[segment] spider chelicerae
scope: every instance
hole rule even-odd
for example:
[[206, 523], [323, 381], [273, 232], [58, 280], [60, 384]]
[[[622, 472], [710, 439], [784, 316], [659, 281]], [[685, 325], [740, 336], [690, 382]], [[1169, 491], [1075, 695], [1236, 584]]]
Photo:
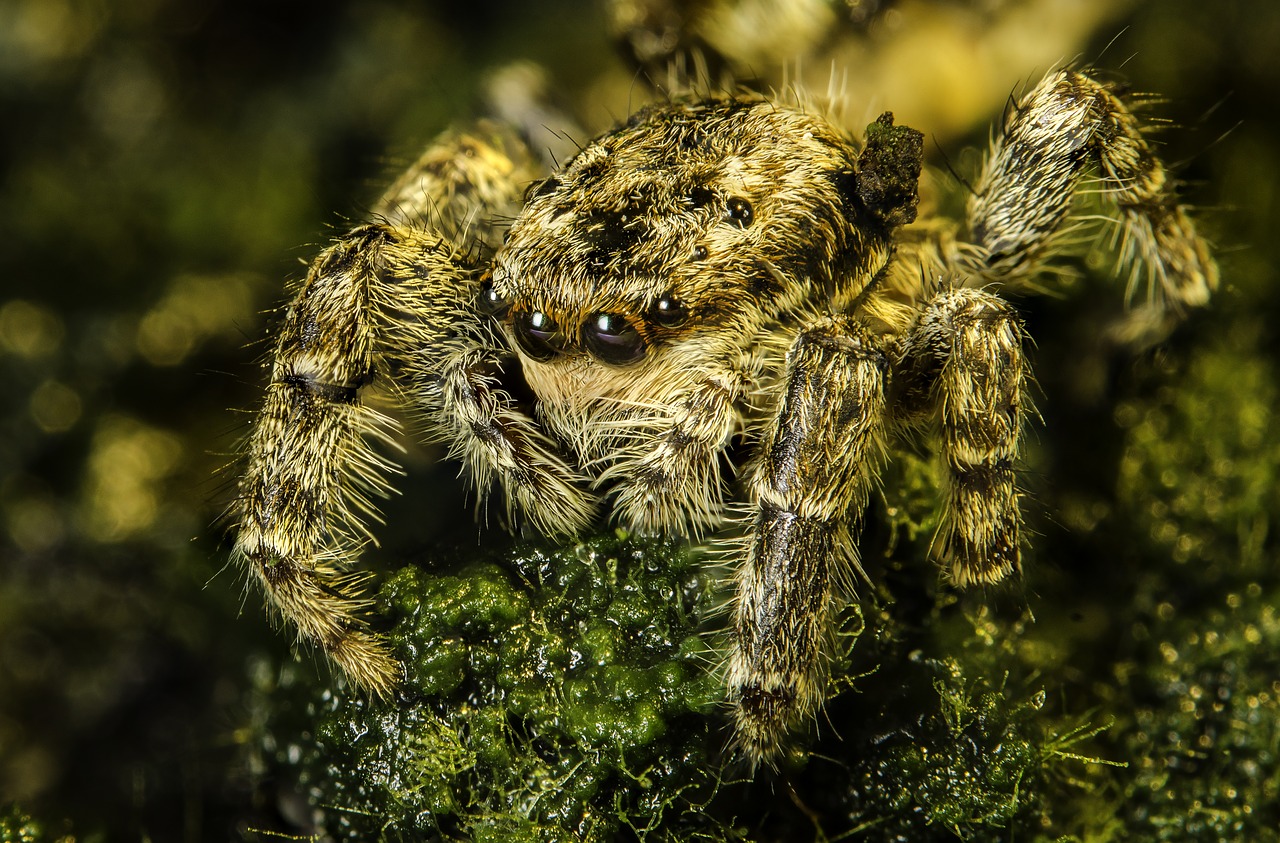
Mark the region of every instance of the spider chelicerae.
[[1103, 192], [1122, 236], [1118, 276], [1147, 284], [1147, 329], [1207, 301], [1218, 280], [1215, 264], [1134, 114], [1112, 87], [1079, 70], [1054, 71], [1008, 108], [961, 221], [916, 219], [923, 135], [883, 114], [859, 140], [802, 104], [746, 94], [677, 98], [641, 109], [549, 176], [518, 131], [483, 121], [440, 137], [382, 198], [367, 222], [339, 237], [315, 260], [279, 325], [264, 404], [250, 434], [237, 502], [235, 551], [276, 609], [362, 689], [383, 695], [397, 685], [399, 667], [363, 618], [367, 603], [347, 565], [358, 553], [394, 466], [384, 455], [399, 429], [361, 396], [381, 380], [463, 467], [479, 495], [499, 499], [510, 522], [550, 535], [574, 535], [609, 517], [632, 531], [678, 534], [715, 543], [734, 560], [731, 641], [723, 669], [739, 747], [753, 765], [772, 761], [789, 731], [821, 706], [836, 606], [859, 568], [854, 529], [891, 439], [933, 430], [948, 476], [935, 552], [956, 586], [996, 583], [1019, 571], [1021, 537], [1016, 462], [1028, 408], [1023, 324], [1000, 292], [1037, 287], [1071, 227], [1073, 200], [1084, 184]]

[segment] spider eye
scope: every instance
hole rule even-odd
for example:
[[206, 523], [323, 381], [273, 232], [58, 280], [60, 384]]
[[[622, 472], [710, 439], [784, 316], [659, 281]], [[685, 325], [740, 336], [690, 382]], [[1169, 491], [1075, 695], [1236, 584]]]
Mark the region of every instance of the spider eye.
[[490, 276], [482, 282], [477, 299], [476, 307], [483, 315], [498, 317], [504, 314], [510, 305], [510, 301], [498, 294], [494, 287], [493, 281]]
[[513, 330], [517, 343], [525, 354], [532, 359], [544, 362], [550, 360], [561, 352], [564, 346], [564, 336], [556, 322], [547, 314], [536, 310], [517, 314], [513, 321]]
[[669, 328], [674, 328], [684, 323], [688, 317], [688, 312], [681, 301], [669, 292], [656, 299], [650, 307], [649, 318], [653, 323]]
[[751, 204], [747, 199], [739, 197], [730, 197], [727, 202], [727, 219], [740, 228], [747, 228], [754, 222], [754, 213]]
[[596, 313], [588, 318], [583, 328], [583, 344], [596, 358], [605, 363], [613, 365], [626, 365], [637, 361], [644, 357], [647, 350], [643, 339], [635, 328], [626, 318], [618, 314]]

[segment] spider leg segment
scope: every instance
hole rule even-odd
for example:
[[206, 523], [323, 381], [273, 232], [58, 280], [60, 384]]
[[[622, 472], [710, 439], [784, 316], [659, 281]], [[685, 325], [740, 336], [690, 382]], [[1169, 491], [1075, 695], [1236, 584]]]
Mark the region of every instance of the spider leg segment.
[[522, 513], [542, 535], [572, 535], [587, 527], [594, 518], [598, 500], [586, 490], [589, 482], [560, 456], [556, 446], [498, 384], [492, 353], [483, 347], [456, 341], [446, 350], [438, 348], [421, 351], [414, 365], [414, 386], [408, 392], [410, 401], [427, 422], [433, 438], [452, 444], [450, 457], [460, 460], [482, 497], [497, 479], [505, 495], [508, 522]]
[[824, 668], [831, 637], [830, 606], [834, 595], [859, 567], [849, 528], [866, 503], [870, 465], [880, 454], [889, 360], [868, 333], [850, 318], [836, 317], [809, 328], [798, 337], [789, 353], [781, 404], [763, 439], [749, 484], [756, 511], [747, 527], [746, 559], [738, 572], [734, 622], [735, 636], [727, 667], [728, 696], [735, 710], [737, 741], [753, 765], [771, 760], [788, 730], [819, 707], [825, 690]]
[[642, 531], [685, 530], [696, 536], [723, 523], [723, 486], [718, 458], [722, 449], [742, 423], [737, 406], [746, 393], [747, 378], [731, 370], [721, 374], [704, 376], [671, 405], [674, 410], [658, 425], [641, 431], [639, 448], [632, 448], [630, 458], [619, 459], [601, 476], [601, 481], [616, 482], [616, 503], [622, 522]]
[[1032, 277], [1053, 248], [1053, 236], [1063, 225], [1083, 175], [1096, 166], [1102, 193], [1119, 208], [1122, 266], [1129, 268], [1130, 292], [1145, 270], [1150, 307], [1177, 312], [1205, 304], [1218, 284], [1218, 271], [1207, 244], [1198, 235], [1186, 208], [1178, 203], [1176, 184], [1145, 138], [1139, 120], [1109, 87], [1080, 72], [1063, 71], [1050, 74], [1007, 111], [1001, 132], [995, 140], [984, 173], [970, 198], [967, 213], [970, 236], [979, 248], [978, 264], [966, 268], [977, 272], [977, 281]]
[[942, 452], [948, 468], [949, 490], [944, 502], [939, 537], [940, 553], [952, 581], [961, 586], [998, 582], [1020, 568], [1020, 527], [1019, 496], [1013, 475], [1023, 420], [1025, 371], [1021, 322], [1008, 304], [988, 292], [970, 289], [954, 289], [940, 293], [926, 303], [918, 321], [901, 341], [894, 367], [891, 414], [907, 422], [935, 416], [940, 422]]
[[370, 535], [364, 521], [377, 514], [372, 498], [390, 491], [384, 476], [395, 467], [374, 450], [373, 443], [390, 441], [398, 426], [363, 402], [360, 393], [374, 379], [385, 359], [387, 330], [386, 275], [423, 287], [426, 281], [457, 283], [463, 275], [450, 247], [440, 237], [413, 230], [371, 225], [358, 228], [325, 250], [311, 268], [305, 284], [288, 309], [277, 341], [267, 398], [250, 434], [247, 451], [248, 469], [239, 488], [235, 553], [261, 583], [272, 606], [297, 626], [301, 638], [314, 642], [358, 685], [383, 694], [395, 684], [398, 668], [363, 622], [358, 582], [342, 570]]
[[245, 472], [235, 504], [236, 538], [234, 553], [266, 591], [270, 605], [332, 659], [355, 685], [384, 695], [397, 683], [400, 670], [380, 640], [366, 626], [359, 577], [344, 572], [364, 543], [373, 540], [366, 523], [378, 518], [375, 499], [391, 491], [385, 477], [397, 467], [377, 452], [377, 445], [393, 445], [398, 425], [366, 404], [361, 394], [375, 379], [412, 371], [407, 390], [429, 429], [455, 437], [473, 476], [485, 485], [495, 475], [517, 499], [543, 496], [542, 510], [573, 514], [558, 523], [569, 530], [585, 522], [583, 494], [571, 486], [578, 473], [570, 469], [504, 392], [489, 387], [498, 352], [486, 344], [486, 332], [472, 323], [479, 286], [472, 261], [488, 247], [485, 231], [466, 254], [439, 230], [460, 237], [472, 215], [499, 216], [517, 207], [523, 185], [511, 157], [492, 138], [458, 134], [445, 137], [383, 199], [379, 222], [357, 227], [319, 255], [286, 312], [275, 347], [268, 395], [247, 439]]
[[[401, 397], [420, 416], [430, 440], [451, 443], [450, 457], [459, 460], [482, 501], [496, 483], [503, 491], [508, 522], [514, 522], [517, 509], [544, 535], [575, 534], [593, 519], [597, 501], [585, 491], [587, 481], [559, 455], [557, 447], [501, 386], [499, 375], [507, 357], [492, 325], [478, 324], [475, 316], [481, 291], [473, 274], [460, 283], [433, 291], [429, 301], [408, 308], [394, 333], [401, 338], [401, 355], [409, 382]], [[450, 239], [475, 242], [471, 265], [489, 259], [502, 242], [506, 223], [518, 213], [524, 188], [542, 175], [541, 164], [512, 128], [482, 120], [466, 131], [451, 131], [431, 145], [383, 196], [374, 214], [394, 222], [452, 232]]]

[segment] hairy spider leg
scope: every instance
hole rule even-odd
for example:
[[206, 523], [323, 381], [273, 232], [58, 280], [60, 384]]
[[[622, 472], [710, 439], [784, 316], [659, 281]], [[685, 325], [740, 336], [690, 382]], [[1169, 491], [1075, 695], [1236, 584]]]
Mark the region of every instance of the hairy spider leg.
[[523, 515], [541, 535], [574, 535], [593, 523], [599, 500], [587, 490], [589, 481], [561, 455], [560, 448], [499, 384], [496, 375], [491, 347], [465, 341], [454, 341], [419, 354], [422, 359], [412, 367], [414, 387], [408, 391], [410, 402], [426, 422], [433, 439], [451, 444], [449, 457], [460, 460], [482, 499], [495, 484], [503, 491], [508, 524], [515, 524]]
[[942, 291], [926, 303], [918, 321], [902, 339], [894, 365], [891, 415], [905, 422], [937, 419], [949, 481], [936, 546], [951, 580], [960, 587], [999, 582], [1020, 568], [1020, 525], [1019, 496], [1014, 474], [1024, 415], [1026, 370], [1021, 322], [1008, 303], [987, 292], [964, 288]]
[[747, 528], [747, 557], [738, 572], [734, 620], [735, 640], [728, 659], [727, 678], [739, 746], [754, 766], [774, 759], [787, 732], [819, 708], [825, 693], [825, 672], [832, 639], [831, 602], [860, 568], [850, 526], [866, 505], [869, 480], [880, 457], [889, 360], [868, 333], [850, 317], [833, 317], [802, 331], [788, 354], [783, 395], [765, 435], [749, 481], [755, 512]]
[[1199, 235], [1186, 207], [1178, 203], [1177, 185], [1144, 136], [1141, 123], [1111, 88], [1078, 71], [1062, 71], [1050, 74], [1007, 111], [983, 173], [968, 201], [967, 215], [969, 235], [979, 248], [964, 270], [974, 273], [977, 283], [1034, 279], [1064, 226], [1084, 174], [1096, 168], [1102, 193], [1119, 209], [1121, 275], [1127, 275], [1130, 298], [1144, 273], [1148, 291], [1142, 306], [1155, 334], [1166, 332], [1188, 308], [1206, 305], [1220, 278], [1208, 245]]
[[297, 627], [301, 639], [314, 643], [357, 685], [383, 695], [395, 685], [400, 669], [362, 618], [368, 602], [360, 597], [359, 578], [344, 572], [364, 543], [373, 539], [365, 522], [378, 516], [372, 499], [391, 490], [384, 477], [396, 467], [375, 449], [376, 443], [391, 444], [399, 426], [364, 403], [360, 393], [374, 378], [382, 359], [385, 326], [373, 300], [389, 261], [414, 255], [416, 265], [434, 264], [432, 275], [457, 275], [451, 249], [440, 238], [407, 229], [367, 226], [358, 228], [326, 249], [312, 266], [303, 287], [289, 306], [276, 344], [267, 397], [250, 433], [246, 454], [248, 466], [238, 494], [235, 553], [264, 588], [270, 604]]
[[[399, 425], [366, 404], [362, 392], [380, 376], [391, 380], [399, 397], [419, 412], [429, 432], [452, 441], [483, 496], [494, 478], [545, 530], [573, 531], [589, 522], [594, 506], [579, 472], [569, 467], [525, 414], [492, 381], [498, 354], [483, 327], [473, 326], [478, 287], [473, 254], [461, 254], [454, 242], [473, 213], [492, 218], [517, 207], [522, 187], [507, 156], [478, 136], [454, 133], [437, 143], [385, 197], [375, 216], [388, 221], [358, 226], [319, 255], [286, 313], [272, 357], [271, 383], [244, 450], [247, 465], [235, 504], [236, 555], [262, 585], [273, 608], [298, 628], [300, 638], [321, 648], [356, 686], [384, 695], [396, 684], [401, 670], [363, 618], [369, 602], [361, 596], [361, 576], [345, 572], [364, 544], [374, 540], [367, 523], [379, 519], [375, 499], [392, 490], [385, 477], [399, 469], [380, 452], [394, 447]], [[472, 250], [483, 254], [489, 245], [479, 238]], [[436, 233], [452, 227], [452, 239]]]

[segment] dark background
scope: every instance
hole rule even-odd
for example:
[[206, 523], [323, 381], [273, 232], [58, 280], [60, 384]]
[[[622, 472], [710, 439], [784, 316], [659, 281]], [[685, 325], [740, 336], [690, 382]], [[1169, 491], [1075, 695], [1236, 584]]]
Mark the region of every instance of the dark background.
[[[231, 840], [275, 808], [257, 787], [246, 746], [255, 711], [245, 703], [247, 675], [289, 655], [288, 635], [272, 632], [240, 571], [228, 569], [219, 515], [228, 495], [227, 465], [243, 426], [260, 388], [262, 343], [284, 283], [343, 220], [358, 218], [388, 173], [438, 130], [475, 112], [486, 72], [516, 58], [546, 65], [557, 94], [595, 128], [626, 112], [631, 76], [611, 51], [601, 15], [573, 4], [334, 2], [222, 2], [215, 0], [0, 0], [0, 458], [0, 806], [16, 802], [57, 831], [114, 839]], [[1076, 50], [1168, 99], [1159, 110], [1179, 126], [1161, 137], [1222, 256], [1224, 288], [1212, 314], [1193, 319], [1187, 338], [1247, 329], [1262, 332], [1256, 347], [1274, 354], [1280, 149], [1277, 132], [1280, 14], [1269, 0], [1151, 0], [1099, 19]], [[1054, 322], [1054, 304], [1029, 310], [1047, 400], [1040, 469], [1056, 477], [1043, 505], [1068, 510], [1042, 527], [1052, 538], [1087, 522], [1071, 503], [1104, 498], [1115, 481], [1115, 439], [1056, 446], [1085, 430], [1104, 438], [1119, 376], [1068, 366], [1086, 309]], [[389, 542], [419, 540], [468, 510], [459, 500], [421, 511], [417, 494], [390, 503]], [[990, 109], [933, 131], [949, 151], [981, 145], [1001, 94]], [[418, 472], [410, 486], [457, 492], [448, 469]], [[1007, 88], [1047, 69], [1043, 65], [1011, 70]], [[1002, 14], [1038, 4], [981, 4]], [[936, 3], [944, 16], [971, 4]], [[1019, 37], [1036, 38], [1033, 20]]]

